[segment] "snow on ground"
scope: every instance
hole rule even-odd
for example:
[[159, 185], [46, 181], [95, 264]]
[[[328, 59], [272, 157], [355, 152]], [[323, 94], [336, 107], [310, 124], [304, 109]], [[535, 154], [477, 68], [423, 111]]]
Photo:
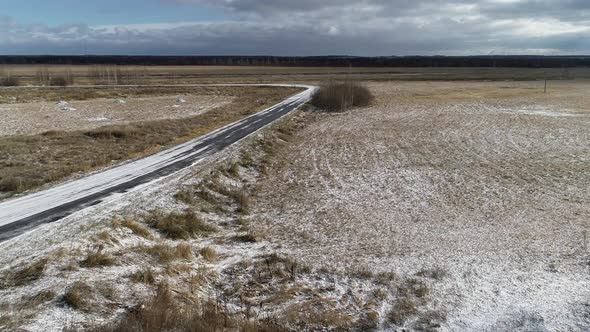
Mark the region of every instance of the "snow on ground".
[[[443, 269], [449, 276], [433, 287], [433, 308], [446, 314], [445, 331], [501, 331], [518, 329], [530, 331], [576, 331], [590, 329], [590, 272], [587, 232], [590, 225], [590, 123], [587, 90], [589, 83], [565, 83], [547, 96], [526, 86], [506, 88], [504, 83], [474, 83], [375, 83], [370, 86], [379, 97], [376, 106], [330, 117], [305, 129], [284, 154], [284, 160], [276, 163], [259, 191], [262, 207], [257, 211], [266, 224], [260, 229], [283, 244], [282, 251], [314, 266], [330, 265], [345, 270], [363, 266], [375, 271], [393, 271], [401, 275], [413, 275], [424, 269]], [[547, 114], [549, 108], [553, 114], [574, 114], [579, 116], [539, 116], [539, 109]]]
[[21, 134], [26, 135], [35, 134], [53, 130], [87, 130], [107, 125], [124, 124], [132, 122], [192, 117], [231, 103], [232, 98], [223, 96], [205, 95], [183, 95], [182, 97], [172, 96], [132, 98], [124, 100], [120, 99], [97, 99], [81, 101], [40, 102], [4, 105], [0, 105], [0, 136]]
[[[239, 243], [231, 240], [239, 230], [225, 225], [232, 222], [228, 217], [209, 215], [207, 219], [225, 230], [214, 236], [190, 241], [195, 248], [214, 247], [221, 255], [216, 263], [192, 262], [194, 268], [204, 266], [218, 275], [214, 288], [229, 293], [246, 286], [253, 302], [269, 300], [268, 291], [287, 298], [266, 308], [261, 312], [305, 312], [296, 305], [307, 304], [320, 309], [329, 302], [341, 311], [322, 310], [334, 314], [323, 322], [346, 321], [347, 317], [371, 316], [381, 330], [391, 330], [402, 325], [412, 331], [424, 326], [437, 331], [578, 331], [590, 328], [590, 279], [587, 232], [590, 218], [590, 144], [590, 130], [587, 106], [587, 83], [567, 83], [547, 96], [525, 85], [505, 87], [502, 83], [374, 83], [369, 86], [379, 96], [375, 106], [342, 114], [317, 116], [266, 165], [266, 174], [256, 188], [256, 201], [248, 218], [253, 229], [265, 235], [265, 242]], [[189, 188], [212, 173], [220, 162], [238, 157], [238, 146], [213, 159], [83, 211], [0, 245], [0, 266], [13, 268], [64, 250], [75, 258], [96, 247], [96, 237], [109, 228], [114, 217], [156, 209], [176, 212], [188, 207], [172, 198], [181, 188]], [[50, 287], [59, 295], [75, 281], [104, 282], [115, 287], [120, 301], [131, 307], [154, 292], [148, 286], [129, 282], [127, 276], [145, 262], [135, 254], [122, 254], [119, 265], [102, 269], [64, 270], [68, 261], [53, 265], [39, 281], [30, 286], [0, 291], [1, 302], [14, 302]], [[66, 326], [111, 319], [126, 309], [122, 304], [107, 313], [83, 313], [53, 302], [34, 315], [26, 327], [30, 331], [52, 330]], [[260, 270], [243, 262], [277, 251], [314, 270], [278, 287], [260, 278]], [[391, 313], [411, 280], [419, 316], [392, 326]], [[150, 242], [119, 230], [116, 234], [118, 242], [107, 249], [115, 251]], [[392, 290], [370, 278], [356, 275], [384, 275], [396, 280]], [[527, 109], [569, 113], [581, 116], [541, 116], [517, 111]], [[242, 301], [229, 297], [227, 306], [238, 310]], [[253, 183], [258, 175], [241, 171], [241, 177]], [[226, 176], [221, 182], [230, 187], [238, 184]]]

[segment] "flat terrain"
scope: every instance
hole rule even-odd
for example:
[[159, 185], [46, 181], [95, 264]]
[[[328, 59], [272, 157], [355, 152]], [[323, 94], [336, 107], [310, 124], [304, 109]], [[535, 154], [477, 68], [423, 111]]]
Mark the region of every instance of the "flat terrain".
[[[0, 245], [0, 328], [42, 331], [69, 328], [87, 329], [123, 320], [130, 325], [128, 313], [154, 309], [153, 296], [177, 313], [196, 308], [219, 328], [244, 327], [253, 322], [271, 330], [309, 330], [538, 331], [577, 331], [590, 329], [590, 259], [588, 254], [590, 213], [590, 81], [580, 80], [549, 80], [548, 93], [542, 93], [545, 73], [559, 77], [585, 75], [586, 70], [511, 70], [518, 81], [504, 81], [511, 69], [452, 69], [444, 82], [433, 69], [414, 69], [432, 79], [420, 82], [413, 76], [392, 78], [385, 68], [371, 75], [365, 68], [365, 83], [377, 97], [372, 106], [331, 115], [308, 108], [217, 155], [145, 188], [135, 190]], [[331, 69], [259, 69], [214, 67], [193, 69], [192, 78], [180, 77], [179, 81], [264, 80], [274, 81], [305, 80], [313, 82], [331, 77], [351, 77]], [[161, 295], [161, 288], [167, 289], [172, 301]], [[215, 316], [205, 309], [214, 301]], [[40, 102], [30, 95], [28, 103]], [[260, 96], [242, 102], [254, 103]]]
[[21, 85], [45, 85], [47, 77], [71, 77], [74, 84], [151, 84], [166, 83], [170, 84], [189, 83], [217, 83], [224, 82], [257, 83], [279, 82], [296, 83], [307, 83], [345, 77], [358, 80], [375, 80], [384, 81], [399, 80], [410, 81], [441, 80], [445, 81], [456, 80], [538, 80], [551, 79], [555, 80], [568, 79], [590, 78], [590, 69], [586, 68], [569, 69], [565, 68], [449, 68], [442, 67], [424, 68], [411, 68], [395, 67], [391, 68], [363, 67], [313, 67], [235, 66], [81, 66], [55, 65], [51, 66], [41, 65], [0, 65], [0, 77], [8, 75], [19, 77]]
[[[16, 102], [0, 104], [0, 119], [7, 125], [0, 130], [0, 199], [9, 196], [62, 180], [73, 175], [81, 175], [104, 167], [151, 154], [173, 145], [181, 143], [202, 135], [268, 107], [296, 93], [297, 89], [278, 87], [152, 87], [148, 88], [96, 89], [92, 88], [50, 89], [9, 89], [7, 94], [18, 93], [20, 100], [26, 100], [32, 103], [20, 103]], [[36, 101], [45, 98], [48, 102]]]
[[183, 94], [178, 96], [152, 97], [125, 99], [95, 99], [83, 101], [69, 101], [24, 103], [18, 104], [0, 104], [0, 122], [4, 123], [0, 131], [0, 136], [40, 134], [51, 130], [62, 131], [87, 130], [98, 128], [102, 126], [128, 124], [134, 122], [184, 118], [196, 116], [211, 110], [231, 103], [233, 98], [228, 96], [194, 95]]
[[442, 269], [447, 274], [442, 283], [434, 284], [432, 308], [447, 314], [446, 330], [502, 330], [524, 325], [536, 331], [547, 329], [553, 331], [582, 330], [589, 327], [590, 282], [587, 232], [590, 226], [590, 101], [588, 82], [566, 82], [554, 85], [548, 95], [528, 83], [470, 83], [376, 83], [368, 85], [379, 98], [375, 106], [329, 117], [306, 128], [273, 166], [260, 191], [262, 230], [283, 246], [281, 251], [316, 266], [330, 265], [346, 270], [364, 267], [375, 272], [394, 271], [402, 275], [413, 275], [426, 269]]

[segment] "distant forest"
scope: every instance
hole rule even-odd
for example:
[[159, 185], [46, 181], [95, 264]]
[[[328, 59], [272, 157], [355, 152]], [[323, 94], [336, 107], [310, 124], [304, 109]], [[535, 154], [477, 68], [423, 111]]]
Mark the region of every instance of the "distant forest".
[[79, 65], [97, 64], [102, 65], [205, 65], [254, 66], [294, 66], [317, 67], [458, 67], [508, 67], [531, 68], [563, 68], [590, 67], [590, 56], [414, 56], [392, 57], [360, 57], [338, 56], [290, 57], [266, 56], [105, 56], [90, 55], [86, 56], [0, 56], [0, 64], [30, 64]]

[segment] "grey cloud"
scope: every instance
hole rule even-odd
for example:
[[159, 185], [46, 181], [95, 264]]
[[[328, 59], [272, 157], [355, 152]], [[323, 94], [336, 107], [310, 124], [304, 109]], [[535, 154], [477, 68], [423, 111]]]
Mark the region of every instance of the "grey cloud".
[[0, 53], [10, 54], [27, 53], [54, 53], [58, 54], [81, 53], [85, 43], [90, 53], [100, 54], [194, 54], [198, 55], [229, 54], [320, 55], [331, 54], [368, 55], [448, 54], [487, 54], [491, 52], [512, 53], [590, 53], [590, 45], [587, 36], [590, 32], [590, 2], [579, 0], [550, 1], [546, 0], [501, 1], [495, 0], [468, 1], [464, 0], [437, 1], [421, 0], [297, 0], [159, 0], [173, 5], [180, 2], [224, 7], [231, 14], [232, 20], [212, 23], [198, 23], [175, 26], [139, 26], [93, 27], [85, 25], [74, 25], [51, 27], [40, 25], [23, 25], [9, 18], [0, 18]]

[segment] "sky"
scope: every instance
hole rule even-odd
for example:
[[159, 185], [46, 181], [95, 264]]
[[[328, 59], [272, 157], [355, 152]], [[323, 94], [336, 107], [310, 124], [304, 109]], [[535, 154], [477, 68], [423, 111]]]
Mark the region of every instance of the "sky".
[[0, 54], [9, 55], [19, 54], [76, 55], [86, 54], [149, 55], [340, 55], [366, 56], [415, 55], [498, 55], [521, 54], [548, 55], [590, 55], [590, 0], [301, 0], [0, 0]]

